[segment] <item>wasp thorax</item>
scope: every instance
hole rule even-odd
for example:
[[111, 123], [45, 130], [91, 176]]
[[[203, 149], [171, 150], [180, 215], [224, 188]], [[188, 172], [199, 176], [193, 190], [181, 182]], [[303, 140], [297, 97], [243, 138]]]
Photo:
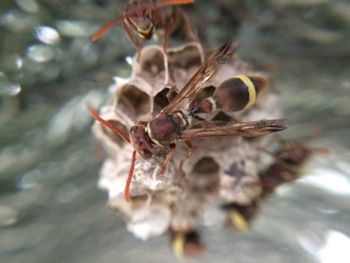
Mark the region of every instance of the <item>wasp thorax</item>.
[[143, 159], [148, 159], [152, 157], [154, 150], [151, 142], [146, 132], [145, 131], [145, 126], [141, 125], [136, 125], [131, 127], [129, 132], [130, 136], [130, 139], [134, 149]]
[[155, 118], [151, 121], [149, 123], [147, 127], [147, 131], [149, 136], [153, 143], [157, 145], [162, 147], [168, 145], [174, 141], [179, 137], [181, 130], [181, 123], [178, 122], [177, 116], [163, 113], [164, 114], [160, 114]]

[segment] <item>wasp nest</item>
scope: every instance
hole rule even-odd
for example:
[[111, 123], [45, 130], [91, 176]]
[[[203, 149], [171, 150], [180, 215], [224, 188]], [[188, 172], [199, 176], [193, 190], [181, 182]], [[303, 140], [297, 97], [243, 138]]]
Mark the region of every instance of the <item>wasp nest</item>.
[[[125, 218], [128, 230], [143, 239], [162, 234], [168, 230], [175, 232], [190, 232], [196, 229], [206, 202], [223, 205], [223, 211], [233, 207], [254, 207], [263, 193], [263, 186], [260, 175], [273, 161], [270, 155], [263, 151], [275, 139], [275, 135], [264, 136], [251, 139], [239, 137], [219, 138], [191, 141], [193, 148], [192, 154], [188, 157], [188, 149], [178, 142], [176, 150], [164, 173], [155, 160], [147, 161], [137, 157], [130, 190], [132, 201], [126, 202], [123, 193], [131, 161], [132, 147], [99, 122], [95, 122], [92, 130], [108, 154], [100, 173], [99, 187], [109, 192], [109, 206]], [[100, 116], [127, 134], [130, 127], [139, 121], [149, 121], [168, 104], [166, 95], [170, 88], [164, 85], [165, 71], [169, 70], [176, 81], [177, 90], [181, 89], [202, 62], [204, 56], [202, 48], [198, 43], [192, 43], [168, 50], [168, 70], [164, 66], [166, 61], [162, 48], [155, 46], [147, 46], [141, 50], [138, 59], [134, 59], [130, 79], [116, 81], [112, 88], [113, 93], [111, 102], [100, 110]], [[227, 113], [221, 112], [202, 117], [210, 121], [247, 121], [279, 118], [281, 114], [278, 106], [279, 94], [267, 85], [253, 106], [237, 113]], [[218, 73], [208, 81], [197, 95], [197, 101], [211, 95], [222, 82], [238, 74], [245, 73], [264, 81], [264, 78], [236, 57], [221, 67]]]

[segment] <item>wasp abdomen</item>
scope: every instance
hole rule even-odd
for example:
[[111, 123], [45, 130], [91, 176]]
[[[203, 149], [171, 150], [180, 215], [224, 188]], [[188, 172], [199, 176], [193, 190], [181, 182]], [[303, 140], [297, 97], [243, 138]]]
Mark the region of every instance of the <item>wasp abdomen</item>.
[[261, 77], [249, 77], [243, 74], [240, 74], [223, 82], [215, 91], [213, 96], [205, 99], [201, 101], [198, 107], [200, 110], [200, 112], [207, 113], [212, 112], [218, 109], [228, 112], [233, 112], [242, 110], [248, 108], [254, 104], [259, 93], [263, 89], [265, 85], [265, 80]]
[[263, 87], [259, 85], [262, 83], [254, 77], [249, 77], [245, 75], [241, 74], [234, 77], [223, 82], [216, 90], [213, 96], [217, 104], [217, 108], [229, 112], [239, 111], [248, 108], [254, 104], [256, 100], [258, 94]]

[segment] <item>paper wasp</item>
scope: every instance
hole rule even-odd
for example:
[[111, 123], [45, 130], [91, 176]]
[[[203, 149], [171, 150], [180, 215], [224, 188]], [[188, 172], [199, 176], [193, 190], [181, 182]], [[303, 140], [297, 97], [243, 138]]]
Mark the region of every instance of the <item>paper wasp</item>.
[[[143, 43], [144, 39], [150, 39], [158, 28], [164, 29], [164, 33], [163, 46], [165, 51], [166, 46], [166, 42], [169, 35], [179, 21], [179, 20], [183, 20], [185, 27], [190, 28], [188, 20], [180, 10], [174, 8], [172, 13], [168, 16], [161, 11], [162, 7], [192, 4], [195, 0], [139, 0], [128, 3], [121, 16], [110, 21], [103, 26], [92, 36], [92, 40], [95, 41], [102, 37], [102, 35], [118, 23], [122, 22], [123, 24], [124, 31], [129, 41], [138, 52]], [[140, 37], [137, 42], [133, 33], [136, 33], [136, 37]]]
[[281, 143], [280, 147], [276, 153], [269, 153], [275, 158], [275, 162], [259, 175], [261, 181], [262, 193], [249, 204], [245, 205], [234, 203], [228, 203], [223, 205], [222, 208], [227, 214], [226, 221], [226, 225], [240, 231], [245, 231], [249, 229], [253, 220], [257, 215], [260, 209], [260, 205], [272, 194], [277, 187], [297, 179], [300, 175], [300, 168], [311, 155], [311, 149], [301, 144], [286, 141]]
[[267, 170], [263, 172], [260, 176], [262, 183], [264, 194], [267, 195], [273, 193], [276, 188], [281, 185], [286, 183], [291, 182], [299, 178], [301, 173], [300, 169], [306, 162], [313, 153], [317, 153], [324, 154], [328, 153], [328, 149], [323, 147], [309, 147], [303, 144], [291, 141], [282, 141], [280, 148], [274, 155], [275, 161]]
[[125, 34], [127, 38], [137, 52], [137, 58], [139, 57], [140, 49], [143, 45], [144, 39], [151, 39], [157, 29], [164, 29], [163, 48], [165, 55], [164, 67], [165, 69], [165, 84], [172, 86], [174, 82], [169, 73], [168, 64], [168, 59], [166, 50], [168, 38], [172, 32], [176, 30], [176, 27], [180, 25], [192, 41], [196, 41], [197, 39], [192, 31], [190, 23], [188, 19], [182, 11], [178, 8], [173, 8], [172, 13], [169, 15], [164, 14], [161, 9], [168, 6], [174, 6], [192, 4], [195, 0], [140, 0], [136, 1], [133, 1], [128, 4], [120, 17], [113, 19], [100, 28], [92, 37], [92, 40], [95, 41], [102, 37], [102, 35], [118, 23], [122, 22]]
[[[136, 152], [142, 159], [146, 160], [159, 155], [165, 157], [160, 167], [165, 167], [170, 160], [175, 150], [176, 142], [181, 141], [191, 150], [192, 148], [190, 141], [197, 139], [234, 136], [255, 137], [280, 131], [285, 129], [287, 125], [284, 119], [265, 120], [246, 122], [236, 122], [220, 123], [204, 121], [197, 114], [214, 112], [218, 110], [222, 110], [231, 112], [245, 109], [254, 104], [256, 97], [262, 88], [262, 82], [259, 78], [251, 77], [242, 74], [225, 81], [217, 88], [212, 96], [204, 99], [197, 104], [194, 104], [195, 97], [207, 81], [219, 70], [221, 65], [231, 59], [237, 47], [232, 44], [225, 44], [220, 47], [210, 54], [180, 91], [171, 100], [168, 105], [163, 108], [159, 114], [149, 121], [140, 121], [130, 128], [129, 135], [125, 134], [111, 123], [101, 118], [90, 106], [89, 109], [91, 116], [104, 125], [108, 127], [127, 142], [132, 144], [134, 149], [132, 154], [131, 165], [124, 193], [125, 199], [129, 201], [129, 189], [134, 169], [136, 158]], [[196, 123], [196, 127], [192, 126]]]

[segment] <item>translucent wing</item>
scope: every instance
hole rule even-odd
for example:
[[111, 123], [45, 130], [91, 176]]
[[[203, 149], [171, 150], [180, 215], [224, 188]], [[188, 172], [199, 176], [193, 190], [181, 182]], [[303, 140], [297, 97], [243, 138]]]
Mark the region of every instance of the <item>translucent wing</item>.
[[276, 132], [281, 131], [287, 128], [287, 121], [284, 119], [275, 119], [273, 120], [264, 120], [258, 121], [233, 123], [229, 123], [223, 126], [214, 126], [199, 128], [190, 129], [186, 130], [182, 133], [181, 140], [186, 141], [194, 139], [198, 139], [214, 137], [242, 136], [243, 137], [255, 137], [264, 135]]
[[162, 111], [167, 113], [172, 112], [184, 108], [190, 104], [194, 99], [198, 91], [202, 88], [203, 84], [209, 80], [218, 70], [220, 67], [220, 65], [226, 63], [227, 60], [231, 58], [236, 49], [236, 45], [231, 43], [223, 45], [212, 53], [207, 58], [201, 65], [184, 87], [177, 95]]

